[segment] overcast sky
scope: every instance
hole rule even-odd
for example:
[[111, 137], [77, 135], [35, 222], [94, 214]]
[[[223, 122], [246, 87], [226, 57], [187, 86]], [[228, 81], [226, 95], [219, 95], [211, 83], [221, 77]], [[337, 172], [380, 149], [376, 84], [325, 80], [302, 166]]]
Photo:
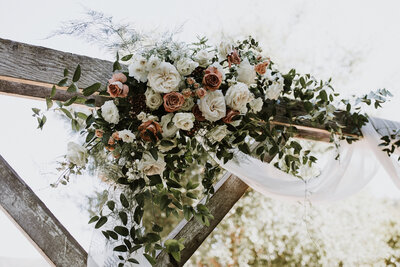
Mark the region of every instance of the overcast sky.
[[[109, 1], [89, 0], [85, 1], [25, 0], [1, 1], [0, 18], [0, 37], [98, 58], [112, 59], [114, 55], [76, 38], [61, 36], [48, 39], [44, 38], [67, 20], [81, 18], [86, 8], [104, 12], [126, 22], [131, 22], [133, 27], [140, 31], [175, 29], [183, 25], [182, 32], [176, 37], [185, 41], [195, 41], [196, 36], [209, 36], [213, 40], [219, 40], [222, 35], [236, 37], [252, 34], [260, 40], [273, 60], [284, 70], [294, 67], [303, 73], [313, 73], [316, 77], [325, 78], [332, 77], [337, 90], [344, 94], [362, 94], [374, 89], [385, 87], [396, 95], [385, 109], [372, 114], [388, 119], [399, 120], [400, 88], [400, 29], [399, 2], [395, 0], [371, 1], [353, 1], [347, 0], [325, 1], [318, 0], [296, 1], [213, 1], [209, 0], [195, 1]], [[0, 96], [0, 153], [32, 187], [74, 235], [84, 247], [88, 249], [92, 227], [86, 225], [87, 217], [77, 207], [77, 202], [82, 201], [85, 193], [97, 187], [97, 182], [85, 176], [84, 181], [76, 179], [69, 188], [51, 189], [47, 187], [57, 174], [51, 170], [55, 159], [66, 152], [66, 142], [70, 138], [63, 123], [52, 118], [43, 132], [35, 131], [36, 123], [31, 116], [30, 107], [44, 106], [42, 102]], [[24, 250], [23, 257], [39, 257], [12, 228], [5, 217], [0, 214], [0, 257], [16, 257]], [[377, 196], [386, 194], [394, 196], [398, 193], [382, 171], [372, 185]], [[64, 202], [70, 192], [77, 196], [71, 203]]]

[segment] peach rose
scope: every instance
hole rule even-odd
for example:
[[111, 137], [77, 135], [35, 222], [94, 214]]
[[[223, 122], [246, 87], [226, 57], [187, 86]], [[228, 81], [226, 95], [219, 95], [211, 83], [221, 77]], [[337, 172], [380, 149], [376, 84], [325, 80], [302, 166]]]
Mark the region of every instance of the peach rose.
[[122, 139], [119, 137], [119, 133], [118, 132], [114, 132], [111, 137], [116, 140], [118, 141]]
[[270, 62], [269, 61], [265, 61], [263, 62], [262, 62], [258, 64], [254, 67], [255, 71], [259, 74], [262, 75], [266, 73], [266, 70]]
[[205, 118], [200, 110], [198, 105], [196, 105], [198, 104], [194, 105], [192, 109], [192, 113], [194, 114], [196, 120], [199, 121], [205, 121]]
[[159, 140], [158, 134], [159, 136], [162, 132], [162, 128], [159, 123], [151, 120], [144, 122], [140, 125], [138, 129], [140, 133], [140, 137], [145, 141], [150, 141], [152, 140], [151, 136], [154, 136], [157, 141]]
[[222, 82], [222, 73], [216, 67], [210, 66], [205, 71], [205, 75], [203, 76], [203, 80], [202, 82], [205, 89], [213, 91], [217, 90], [220, 86]]
[[127, 97], [129, 91], [129, 87], [126, 85], [118, 81], [115, 81], [111, 83], [110, 82], [107, 88], [107, 92], [109, 93], [111, 97], [120, 97], [122, 98]]
[[125, 83], [127, 81], [127, 77], [122, 73], [115, 73], [109, 81], [109, 83], [112, 83], [118, 81], [122, 83]]
[[168, 112], [175, 112], [175, 111], [179, 110], [185, 101], [184, 96], [181, 94], [177, 92], [171, 92], [166, 94], [165, 94], [163, 98], [164, 100], [164, 109]]
[[241, 112], [232, 109], [228, 110], [226, 116], [221, 120], [225, 123], [233, 123], [231, 122], [235, 119], [234, 118]]
[[191, 90], [187, 88], [188, 89], [184, 89], [182, 92], [183, 96], [186, 98], [190, 97], [192, 95], [192, 91]]
[[111, 136], [108, 141], [109, 146], [110, 145], [114, 145], [115, 143], [115, 138], [114, 140]]
[[99, 138], [102, 138], [104, 132], [102, 132], [104, 131], [100, 129], [96, 129], [95, 132], [95, 136]]
[[207, 91], [203, 88], [199, 88], [195, 90], [196, 95], [200, 98], [204, 97], [206, 95]]
[[227, 56], [227, 60], [230, 68], [232, 64], [238, 64], [236, 65], [240, 64], [241, 60], [239, 55], [236, 49], [234, 49], [234, 50], [231, 54]]

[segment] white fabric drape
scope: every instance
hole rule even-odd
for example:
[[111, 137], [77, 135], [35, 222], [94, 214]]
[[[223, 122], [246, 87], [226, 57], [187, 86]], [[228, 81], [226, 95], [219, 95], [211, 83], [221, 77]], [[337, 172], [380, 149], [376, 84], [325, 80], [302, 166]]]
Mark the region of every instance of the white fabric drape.
[[335, 161], [336, 151], [329, 152], [324, 158], [324, 163], [320, 165], [320, 175], [305, 181], [281, 171], [270, 164], [262, 162], [239, 151], [235, 154], [235, 159], [224, 164], [220, 161], [218, 161], [221, 166], [241, 179], [251, 187], [257, 191], [267, 196], [280, 199], [299, 201], [306, 199], [312, 202], [324, 202], [338, 200], [345, 198], [354, 194], [361, 190], [373, 178], [379, 163], [383, 166], [399, 189], [400, 189], [400, 165], [397, 161], [397, 155], [388, 156], [378, 145], [383, 142], [380, 139], [383, 135], [392, 134], [393, 130], [400, 129], [400, 123], [374, 118], [370, 118], [370, 122], [362, 128], [364, 138], [349, 145], [344, 141], [342, 141], [339, 149], [340, 159]]

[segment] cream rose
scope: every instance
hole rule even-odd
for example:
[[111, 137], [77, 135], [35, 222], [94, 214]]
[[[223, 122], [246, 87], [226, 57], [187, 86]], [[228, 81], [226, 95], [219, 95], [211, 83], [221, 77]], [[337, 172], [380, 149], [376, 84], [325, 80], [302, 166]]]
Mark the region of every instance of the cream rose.
[[247, 85], [243, 83], [238, 83], [236, 84], [231, 86], [227, 91], [225, 97], [226, 105], [231, 108], [235, 110], [240, 111], [244, 110], [246, 108], [246, 104], [251, 100], [251, 94], [249, 90]]
[[175, 136], [178, 129], [172, 121], [172, 120], [174, 116], [173, 112], [168, 114], [163, 116], [162, 115], [160, 124], [162, 127], [162, 136], [166, 138], [170, 138]]
[[195, 57], [195, 61], [199, 63], [199, 66], [204, 67], [204, 68], [208, 66], [211, 62], [211, 60], [213, 56], [211, 53], [204, 49], [201, 50], [196, 53]]
[[249, 104], [252, 111], [252, 112], [257, 113], [261, 111], [262, 109], [263, 103], [263, 99], [261, 98], [257, 98], [252, 100], [251, 100]]
[[199, 108], [206, 120], [212, 121], [216, 121], [226, 116], [226, 106], [224, 97], [221, 91], [219, 90], [215, 90], [217, 91], [211, 91], [207, 93], [204, 97], [200, 99], [199, 106]]
[[148, 106], [151, 110], [155, 110], [159, 108], [163, 103], [163, 99], [161, 95], [150, 88], [147, 88], [146, 93], [145, 91], [146, 102], [147, 108]]
[[225, 124], [223, 125], [218, 126], [213, 129], [208, 133], [208, 137], [213, 141], [217, 142], [221, 142], [223, 138], [225, 138], [226, 135], [230, 133], [231, 132], [227, 129], [227, 125]]
[[237, 71], [238, 74], [237, 79], [240, 82], [246, 83], [247, 85], [254, 84], [255, 82], [256, 76], [256, 72], [254, 69], [254, 68], [249, 62], [247, 58], [245, 58], [240, 64]]
[[280, 95], [284, 88], [283, 87], [283, 83], [274, 81], [266, 90], [265, 96], [267, 100], [268, 99], [275, 100], [279, 98]]
[[176, 64], [176, 67], [179, 73], [184, 76], [188, 75], [192, 73], [197, 66], [198, 68], [199, 63], [196, 62], [189, 58], [183, 58], [179, 60], [178, 60]]
[[110, 123], [117, 124], [119, 120], [119, 113], [118, 109], [114, 103], [113, 100], [109, 100], [104, 103], [101, 108], [101, 113], [105, 121], [106, 121]]
[[146, 67], [147, 71], [150, 71], [155, 69], [160, 65], [161, 61], [157, 56], [152, 55], [149, 59], [146, 64]]
[[134, 142], [135, 136], [130, 130], [124, 129], [126, 130], [119, 131], [118, 134], [119, 138], [121, 138], [123, 142], [130, 143]]
[[181, 78], [180, 74], [172, 64], [166, 62], [162, 62], [158, 67], [151, 71], [148, 75], [148, 84], [155, 92], [160, 93], [168, 93], [173, 91], [177, 91]]
[[156, 161], [153, 157], [149, 152], [145, 152], [142, 156], [142, 159], [139, 161], [138, 166], [138, 170], [143, 172], [144, 173], [149, 176], [154, 175], [162, 175], [162, 174], [165, 169], [166, 165], [163, 155], [159, 153], [158, 155], [158, 159]]
[[86, 162], [88, 155], [87, 149], [82, 146], [77, 144], [73, 142], [69, 142], [67, 146], [67, 154], [66, 156], [68, 161], [78, 166], [82, 167], [86, 165]]
[[189, 130], [194, 126], [195, 117], [193, 113], [176, 113], [172, 121], [175, 125], [177, 128], [188, 131]]
[[193, 98], [191, 97], [189, 97], [185, 99], [185, 101], [181, 107], [181, 110], [186, 111], [187, 111], [191, 110], [194, 105], [195, 104]]
[[128, 68], [129, 74], [130, 77], [134, 77], [138, 82], [146, 82], [147, 80], [148, 72], [146, 66], [147, 62], [145, 58], [144, 57], [140, 55], [136, 55], [131, 63]]
[[220, 54], [223, 59], [226, 59], [228, 55], [229, 55], [233, 52], [234, 48], [234, 45], [233, 47], [232, 42], [226, 41], [222, 41], [219, 46], [219, 48], [218, 50]]

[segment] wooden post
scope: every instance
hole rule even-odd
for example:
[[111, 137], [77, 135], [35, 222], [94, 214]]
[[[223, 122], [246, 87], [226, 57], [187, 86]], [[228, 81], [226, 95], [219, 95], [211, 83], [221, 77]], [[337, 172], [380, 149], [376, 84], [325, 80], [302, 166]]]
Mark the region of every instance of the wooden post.
[[0, 205], [8, 216], [18, 227], [27, 238], [38, 250], [50, 264], [59, 267], [80, 267], [86, 266], [87, 257], [87, 253], [57, 219], [39, 198], [35, 194], [31, 189], [18, 175], [0, 155]]

